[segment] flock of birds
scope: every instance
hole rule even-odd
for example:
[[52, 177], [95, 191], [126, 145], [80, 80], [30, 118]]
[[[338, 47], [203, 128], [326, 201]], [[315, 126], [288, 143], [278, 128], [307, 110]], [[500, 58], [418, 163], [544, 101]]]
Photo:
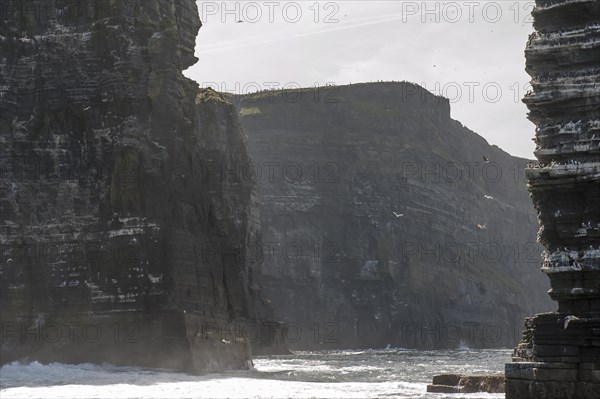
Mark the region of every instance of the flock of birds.
[[[482, 230], [487, 229], [487, 224], [483, 223], [483, 224], [478, 223], [476, 226], [479, 230]], [[404, 213], [399, 213], [395, 211], [392, 211], [393, 215], [397, 218], [399, 218], [405, 216]], [[491, 163], [489, 159], [485, 156], [483, 156], [484, 165], [485, 164], [489, 164]], [[486, 199], [493, 199], [495, 198], [491, 196], [486, 194], [484, 197]]]
[[[593, 228], [592, 224], [589, 220], [587, 223], [582, 223], [581, 226], [583, 228], [589, 229]], [[487, 224], [483, 223], [476, 224], [477, 229], [482, 230], [487, 229]], [[406, 215], [403, 213], [399, 213], [395, 211], [392, 211], [393, 214], [397, 219]], [[561, 211], [557, 210], [553, 215], [557, 218], [561, 216]], [[483, 156], [484, 164], [489, 164], [490, 163], [489, 159], [485, 156]], [[487, 194], [483, 196], [486, 199], [493, 199], [495, 198]], [[572, 160], [571, 163], [574, 164], [580, 164], [580, 162]], [[550, 165], [558, 165], [554, 160]], [[597, 228], [600, 229], [600, 224], [599, 222]], [[567, 248], [563, 249], [568, 252]], [[590, 249], [594, 249], [591, 247], [590, 245]], [[543, 166], [542, 164], [539, 165]]]

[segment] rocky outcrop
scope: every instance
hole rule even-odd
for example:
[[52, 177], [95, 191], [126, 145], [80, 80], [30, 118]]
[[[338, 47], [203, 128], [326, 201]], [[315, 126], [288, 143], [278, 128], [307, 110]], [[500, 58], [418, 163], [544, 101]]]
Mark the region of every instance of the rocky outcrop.
[[600, 389], [600, 257], [600, 108], [600, 23], [600, 3], [596, 1], [538, 1], [533, 12], [535, 31], [531, 36], [526, 49], [527, 70], [532, 77], [533, 91], [523, 99], [530, 110], [529, 119], [536, 124], [536, 153], [539, 163], [528, 168], [529, 189], [541, 224], [539, 238], [545, 249], [542, 260], [542, 271], [548, 275], [551, 284], [550, 297], [558, 303], [558, 312], [537, 315], [526, 320], [523, 339], [514, 352], [513, 363], [506, 366], [507, 398], [596, 398]]
[[421, 348], [494, 347], [515, 345], [519, 337], [521, 318], [529, 312], [551, 309], [552, 304], [545, 296], [546, 282], [537, 278], [537, 260], [541, 250], [535, 239], [537, 225], [524, 180], [525, 159], [514, 158], [450, 118], [449, 101], [412, 84], [389, 82], [260, 93], [233, 98], [240, 113], [253, 161], [252, 165], [228, 165], [223, 169], [236, 170], [240, 178], [258, 182], [261, 204], [263, 265], [254, 273], [266, 302], [274, 305], [274, 319], [287, 322], [289, 346], [298, 349], [396, 346]]
[[200, 26], [195, 0], [62, 1], [25, 0], [3, 4], [0, 31], [0, 107], [1, 213], [0, 314], [2, 329], [1, 363], [25, 356], [43, 361], [82, 362], [105, 362], [198, 371], [249, 367], [251, 363], [247, 329], [256, 302], [261, 302], [250, 280], [249, 266], [237, 252], [223, 254], [217, 248], [256, 239], [259, 235], [253, 183], [210, 179], [210, 163], [247, 162], [245, 145], [234, 108], [210, 91], [198, 92], [198, 86], [181, 73], [198, 60], [194, 56], [195, 37]]
[[448, 374], [443, 375], [437, 375], [433, 377], [432, 384], [427, 385], [427, 392], [444, 393], [475, 393], [479, 392], [496, 393], [505, 393], [504, 375], [470, 375]]

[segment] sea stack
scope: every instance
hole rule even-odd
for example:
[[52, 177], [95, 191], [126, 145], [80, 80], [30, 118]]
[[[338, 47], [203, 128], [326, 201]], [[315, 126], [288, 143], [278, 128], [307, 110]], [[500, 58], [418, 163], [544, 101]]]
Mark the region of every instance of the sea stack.
[[535, 32], [531, 36], [526, 49], [527, 71], [532, 77], [532, 91], [523, 99], [530, 111], [529, 119], [536, 124], [536, 153], [539, 163], [528, 167], [529, 188], [540, 222], [539, 240], [545, 247], [542, 270], [551, 281], [550, 297], [559, 304], [556, 312], [536, 315], [526, 320], [523, 339], [514, 352], [513, 363], [506, 364], [506, 398], [598, 398], [600, 390], [600, 82], [600, 2], [596, 0], [537, 0], [533, 12]]
[[251, 367], [250, 346], [244, 332], [258, 299], [249, 278], [248, 266], [238, 248], [259, 233], [253, 184], [222, 179], [210, 171], [223, 164], [250, 161], [234, 107], [212, 91], [203, 91], [181, 72], [198, 61], [194, 55], [195, 39], [201, 25], [195, 0], [86, 1], [72, 2], [34, 0], [2, 3], [0, 31], [0, 156], [2, 176], [0, 191], [0, 317], [1, 329], [0, 364], [26, 357], [44, 362], [103, 362], [191, 371], [242, 369]]

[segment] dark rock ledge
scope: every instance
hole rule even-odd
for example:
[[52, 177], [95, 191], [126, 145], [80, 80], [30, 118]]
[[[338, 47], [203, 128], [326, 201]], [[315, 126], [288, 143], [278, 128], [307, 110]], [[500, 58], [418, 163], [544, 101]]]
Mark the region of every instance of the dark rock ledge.
[[427, 392], [438, 393], [474, 393], [478, 392], [497, 393], [504, 393], [504, 375], [470, 375], [448, 374], [434, 376], [431, 384], [427, 386]]

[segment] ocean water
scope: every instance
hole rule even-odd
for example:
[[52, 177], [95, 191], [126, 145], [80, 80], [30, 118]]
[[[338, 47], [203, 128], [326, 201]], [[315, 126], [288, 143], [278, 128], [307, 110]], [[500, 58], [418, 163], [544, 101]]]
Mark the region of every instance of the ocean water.
[[87, 364], [69, 365], [55, 363], [46, 365], [35, 362], [27, 364], [14, 363], [0, 368], [0, 398], [208, 398], [503, 398], [504, 394], [435, 394], [426, 392], [426, 386], [435, 374], [450, 373], [501, 373], [504, 369], [504, 364], [510, 361], [511, 350], [453, 350], [421, 351], [401, 349], [299, 352], [289, 355], [256, 358], [254, 370], [230, 372], [219, 374], [195, 375], [137, 368]]

